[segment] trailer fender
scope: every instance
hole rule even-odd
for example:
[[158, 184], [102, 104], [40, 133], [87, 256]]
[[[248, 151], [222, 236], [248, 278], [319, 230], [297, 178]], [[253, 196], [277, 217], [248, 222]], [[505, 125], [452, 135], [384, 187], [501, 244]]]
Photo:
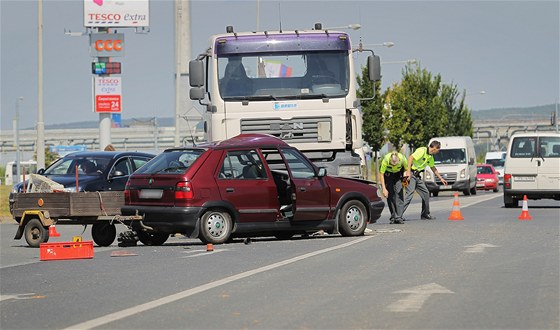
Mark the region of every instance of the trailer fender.
[[23, 212], [14, 240], [15, 239], [21, 239], [23, 235], [24, 229], [26, 225], [30, 220], [34, 218], [38, 218], [41, 222], [43, 226], [48, 227], [54, 224], [55, 222], [50, 216], [48, 210], [27, 210]]

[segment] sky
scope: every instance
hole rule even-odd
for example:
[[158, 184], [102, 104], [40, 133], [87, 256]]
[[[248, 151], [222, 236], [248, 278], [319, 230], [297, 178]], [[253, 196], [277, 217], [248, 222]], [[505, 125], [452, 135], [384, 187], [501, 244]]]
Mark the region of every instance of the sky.
[[[473, 110], [543, 105], [557, 103], [560, 96], [560, 1], [376, 1], [324, 0], [316, 1], [262, 0], [242, 1], [238, 0], [220, 1], [192, 0], [190, 4], [191, 18], [191, 47], [193, 57], [206, 49], [210, 35], [225, 32], [226, 25], [233, 25], [236, 31], [255, 31], [258, 23], [260, 30], [277, 30], [281, 24], [283, 30], [309, 28], [319, 21], [326, 27], [341, 27], [357, 23], [362, 27], [358, 30], [347, 30], [356, 47], [361, 39], [364, 44], [379, 44], [390, 40], [395, 44], [392, 48], [373, 46], [374, 52], [382, 57], [382, 90], [401, 80], [404, 63], [393, 63], [416, 59], [422, 68], [467, 92], [467, 104]], [[65, 30], [83, 33], [83, 0], [43, 0], [44, 45], [43, 49], [44, 81], [43, 113], [45, 125], [99, 120], [99, 115], [92, 112], [92, 78], [88, 36], [74, 37], [64, 34]], [[122, 63], [123, 119], [159, 117], [175, 117], [175, 94], [174, 3], [170, 0], [150, 0], [150, 33], [139, 34], [133, 29], [119, 29], [125, 36], [126, 55], [118, 60]], [[0, 0], [0, 130], [11, 130], [18, 97], [24, 97], [20, 104], [20, 128], [33, 128], [37, 120], [38, 97], [37, 68], [37, 0]], [[355, 57], [359, 65], [365, 65], [366, 54]]]

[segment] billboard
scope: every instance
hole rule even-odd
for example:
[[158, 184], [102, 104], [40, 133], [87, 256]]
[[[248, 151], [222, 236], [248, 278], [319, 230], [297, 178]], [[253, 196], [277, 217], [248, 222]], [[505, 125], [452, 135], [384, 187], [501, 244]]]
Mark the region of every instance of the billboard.
[[84, 27], [149, 27], [149, 0], [84, 0]]
[[122, 109], [122, 101], [121, 77], [102, 77], [94, 76], [94, 112], [99, 113], [121, 113]]

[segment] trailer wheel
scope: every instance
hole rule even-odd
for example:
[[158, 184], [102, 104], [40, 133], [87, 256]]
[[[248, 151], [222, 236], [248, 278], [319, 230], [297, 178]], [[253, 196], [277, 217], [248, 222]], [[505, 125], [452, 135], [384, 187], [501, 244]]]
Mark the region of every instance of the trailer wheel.
[[232, 222], [230, 214], [225, 211], [215, 210], [210, 210], [204, 213], [200, 221], [200, 233], [199, 238], [202, 242], [206, 243], [219, 244], [225, 243], [229, 238], [232, 232]]
[[150, 246], [160, 246], [164, 244], [167, 240], [170, 234], [157, 232], [153, 233], [149, 233], [144, 231], [138, 231], [138, 237], [140, 241], [141, 242], [145, 245]]
[[44, 243], [48, 241], [49, 237], [49, 231], [47, 227], [44, 227], [40, 220], [37, 218], [32, 218], [26, 223], [24, 230], [24, 235], [27, 242], [30, 247], [40, 247], [40, 243]]
[[366, 209], [362, 203], [356, 200], [350, 200], [343, 206], [340, 212], [339, 217], [339, 230], [342, 236], [354, 236], [363, 235], [364, 232], [367, 225], [367, 217], [368, 215]]
[[116, 229], [114, 224], [104, 223], [96, 223], [92, 225], [91, 235], [94, 241], [98, 246], [110, 246], [114, 241], [116, 237]]

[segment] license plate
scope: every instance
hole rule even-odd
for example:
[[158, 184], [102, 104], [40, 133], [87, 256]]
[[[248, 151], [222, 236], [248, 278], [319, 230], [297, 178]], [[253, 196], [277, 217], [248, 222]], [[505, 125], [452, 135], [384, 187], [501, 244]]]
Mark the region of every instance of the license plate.
[[450, 185], [443, 185], [439, 186], [439, 189], [442, 190], [448, 190], [452, 188], [452, 186]]
[[533, 182], [535, 181], [535, 177], [533, 176], [515, 176], [514, 179], [517, 182]]
[[160, 189], [142, 189], [139, 194], [139, 198], [144, 199], [159, 199], [162, 197], [163, 191]]
[[477, 183], [476, 186], [479, 187], [484, 187], [484, 183]]

